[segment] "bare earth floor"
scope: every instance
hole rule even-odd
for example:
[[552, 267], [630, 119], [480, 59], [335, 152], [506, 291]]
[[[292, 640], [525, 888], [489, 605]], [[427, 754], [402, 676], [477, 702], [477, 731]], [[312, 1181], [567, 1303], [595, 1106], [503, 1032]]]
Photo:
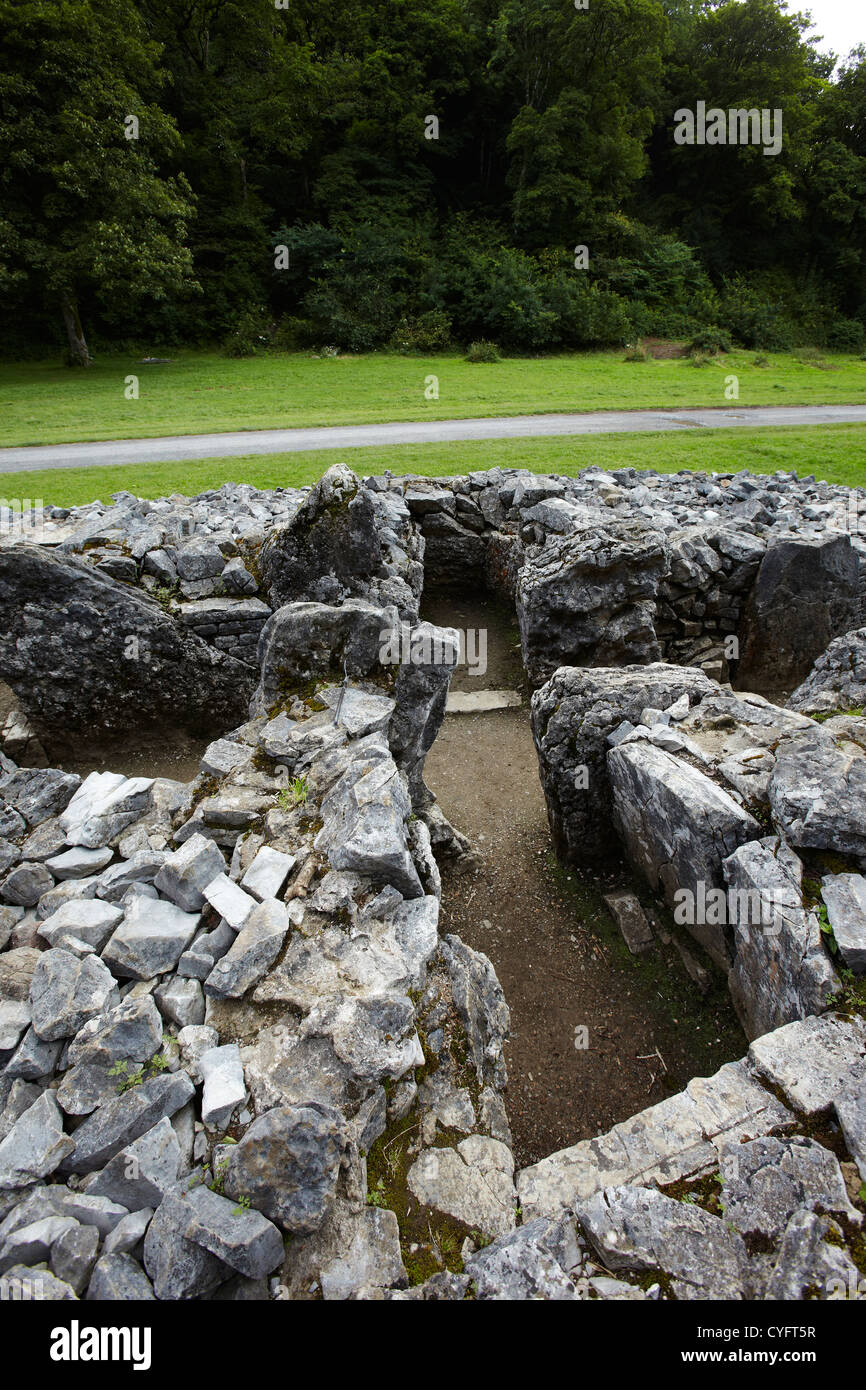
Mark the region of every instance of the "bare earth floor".
[[[425, 777], [447, 817], [471, 839], [478, 858], [475, 872], [444, 875], [441, 932], [455, 932], [492, 960], [512, 1013], [507, 1104], [519, 1166], [594, 1134], [681, 1089], [695, 1075], [707, 1075], [747, 1050], [720, 972], [714, 971], [712, 989], [704, 998], [686, 973], [673, 942], [640, 961], [630, 956], [601, 898], [609, 886], [628, 886], [639, 892], [658, 922], [662, 917], [642, 887], [621, 874], [606, 881], [561, 869], [553, 857], [526, 698], [523, 707], [473, 715], [448, 715], [427, 760]], [[485, 678], [456, 674], [452, 689], [521, 687], [522, 670], [514, 648], [518, 638], [507, 607], [460, 598], [427, 600], [423, 616], [452, 626], [488, 628], [489, 666]], [[588, 1028], [588, 1047], [576, 1047], [576, 1028]], [[677, 931], [666, 914], [661, 928], [673, 935]]]

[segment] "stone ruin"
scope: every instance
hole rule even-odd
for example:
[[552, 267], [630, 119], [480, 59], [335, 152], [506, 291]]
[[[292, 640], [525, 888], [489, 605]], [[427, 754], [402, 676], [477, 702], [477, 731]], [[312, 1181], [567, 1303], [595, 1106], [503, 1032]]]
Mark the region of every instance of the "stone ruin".
[[[310, 491], [229, 485], [192, 499], [115, 496], [112, 505], [45, 509], [38, 541], [0, 546], [0, 675], [10, 694], [0, 753], [0, 1279], [6, 1296], [74, 1299], [788, 1299], [862, 1296], [866, 1161], [866, 1023], [857, 982], [866, 970], [866, 635], [864, 542], [851, 524], [866, 495], [806, 478], [586, 471], [572, 480], [497, 469], [447, 479], [358, 477], [338, 465]], [[624, 854], [724, 972], [750, 1045], [746, 1056], [611, 1129], [515, 1173], [505, 1102], [508, 1008], [490, 960], [439, 929], [440, 864], [470, 851], [424, 784], [424, 760], [442, 722], [457, 636], [418, 621], [424, 582], [484, 586], [514, 601], [532, 696], [532, 725], [553, 840], [561, 859], [578, 866]], [[192, 783], [95, 771], [83, 779], [50, 764], [80, 738], [173, 728], [211, 739]], [[402, 624], [423, 656], [395, 665], [382, 638]], [[615, 902], [628, 932], [640, 904]]]

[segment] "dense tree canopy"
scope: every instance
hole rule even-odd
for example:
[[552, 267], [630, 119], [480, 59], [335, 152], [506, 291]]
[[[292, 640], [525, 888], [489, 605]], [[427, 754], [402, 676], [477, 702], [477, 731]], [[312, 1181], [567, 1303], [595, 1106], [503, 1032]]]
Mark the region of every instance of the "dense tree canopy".
[[[643, 332], [686, 336], [717, 325], [750, 345], [774, 347], [799, 340], [862, 349], [866, 322], [866, 49], [849, 56], [839, 69], [804, 40], [806, 21], [778, 0], [478, 0], [105, 0], [0, 0], [0, 295], [13, 349], [45, 352], [63, 330], [72, 360], [89, 360], [81, 320], [98, 346], [226, 339], [230, 351], [251, 352], [259, 342], [430, 350], [457, 339], [490, 338], [508, 351], [620, 342]], [[676, 143], [676, 112], [706, 108], [782, 111], [783, 139], [776, 155], [756, 143]]]

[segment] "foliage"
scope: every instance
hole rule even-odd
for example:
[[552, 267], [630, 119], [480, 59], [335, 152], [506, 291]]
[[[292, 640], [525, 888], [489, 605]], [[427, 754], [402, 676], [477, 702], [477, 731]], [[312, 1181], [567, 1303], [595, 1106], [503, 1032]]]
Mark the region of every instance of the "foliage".
[[[780, 351], [798, 343], [862, 353], [866, 328], [866, 49], [846, 57], [831, 81], [832, 63], [806, 40], [805, 19], [773, 0], [593, 0], [586, 10], [557, 0], [363, 0], [329, 6], [297, 0], [285, 9], [257, 0], [0, 0], [0, 208], [0, 292], [9, 354], [55, 353], [66, 335], [72, 360], [87, 361], [88, 346], [219, 343], [232, 357], [309, 348], [427, 354], [490, 339], [508, 353], [623, 345], [649, 333], [688, 342], [710, 325], [751, 350]], [[679, 147], [672, 138], [676, 110], [711, 105], [784, 111], [783, 148], [772, 157], [755, 145]], [[139, 120], [139, 139], [125, 138], [130, 115]], [[576, 247], [587, 247], [588, 263], [576, 264]]]

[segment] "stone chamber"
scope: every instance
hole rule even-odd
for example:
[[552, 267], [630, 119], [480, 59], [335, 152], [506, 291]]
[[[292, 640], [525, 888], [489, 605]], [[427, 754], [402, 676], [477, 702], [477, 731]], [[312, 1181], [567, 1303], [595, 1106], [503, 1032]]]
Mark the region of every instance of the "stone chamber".
[[[565, 479], [497, 469], [447, 479], [358, 477], [339, 464], [312, 489], [262, 491], [236, 484], [199, 496], [45, 509], [38, 540], [0, 546], [0, 719], [0, 1277], [58, 1299], [787, 1299], [849, 1297], [866, 1275], [866, 877], [866, 645], [860, 493], [805, 478], [593, 470]], [[499, 638], [480, 708], [455, 628], [477, 629], [491, 611]], [[675, 1000], [691, 1000], [687, 1028], [669, 1044], [647, 1003], [654, 988], [669, 1024]], [[638, 1046], [650, 1103], [614, 1074]], [[476, 834], [445, 814], [463, 798]]]

